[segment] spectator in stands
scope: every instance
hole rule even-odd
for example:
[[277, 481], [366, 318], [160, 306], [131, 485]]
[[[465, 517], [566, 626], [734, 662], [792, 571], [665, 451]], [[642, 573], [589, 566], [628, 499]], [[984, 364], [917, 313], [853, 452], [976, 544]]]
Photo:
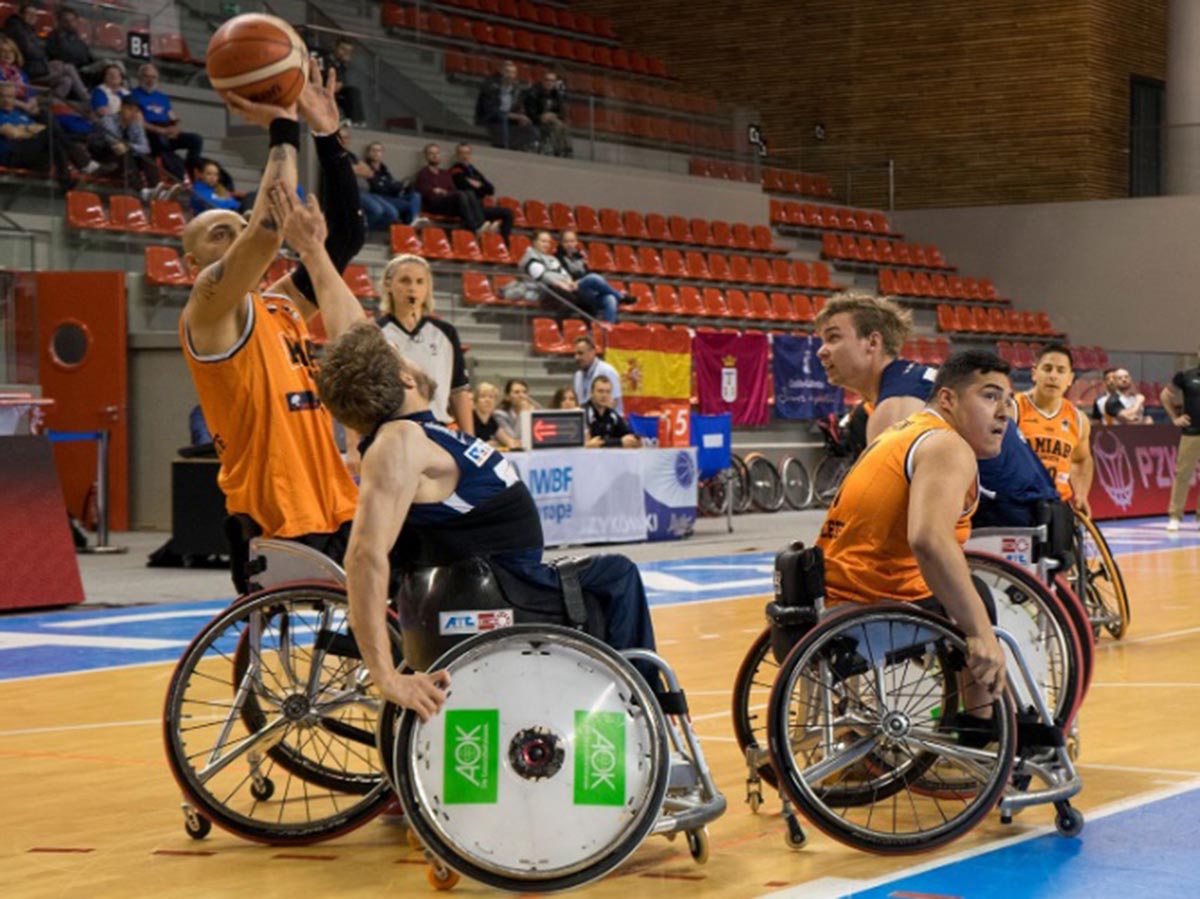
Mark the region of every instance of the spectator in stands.
[[[181, 119], [173, 112], [171, 99], [159, 89], [160, 74], [156, 66], [148, 62], [138, 69], [138, 86], [131, 92], [141, 109], [145, 128], [153, 156], [161, 157], [164, 167], [178, 180], [185, 180], [186, 173], [198, 167], [202, 160], [203, 138], [200, 134], [182, 131]], [[176, 154], [179, 149], [185, 151], [185, 159], [181, 162]], [[232, 190], [232, 183], [226, 183], [223, 176], [222, 180], [227, 190]]]
[[589, 436], [586, 442], [587, 447], [616, 447], [635, 448], [641, 446], [641, 439], [633, 433], [628, 424], [614, 406], [613, 393], [615, 382], [605, 375], [598, 375], [593, 379], [590, 398], [583, 406]]
[[71, 175], [71, 164], [88, 174], [98, 167], [81, 145], [69, 140], [59, 131], [57, 121], [51, 116], [48, 125], [37, 123], [16, 106], [16, 86], [10, 82], [0, 83], [0, 165], [48, 172], [52, 162], [55, 176], [65, 190], [74, 186], [74, 179]]
[[361, 91], [358, 87], [348, 84], [349, 65], [353, 57], [354, 45], [349, 38], [338, 38], [335, 44], [330, 67], [336, 71], [339, 89], [335, 97], [342, 116], [350, 120], [352, 124], [358, 127], [365, 127], [366, 123]]
[[493, 414], [499, 425], [499, 432], [504, 434], [518, 446], [520, 442], [520, 414], [526, 409], [536, 409], [537, 405], [530, 396], [528, 382], [519, 378], [511, 378], [506, 382], [504, 399]]
[[125, 83], [124, 67], [119, 62], [109, 61], [103, 67], [100, 84], [95, 87], [91, 94], [91, 107], [94, 114], [98, 117], [111, 116], [116, 117], [119, 113], [122, 99], [131, 93]]
[[615, 290], [601, 275], [591, 272], [586, 256], [580, 245], [577, 232], [571, 229], [566, 229], [561, 233], [555, 254], [570, 277], [576, 281], [578, 292], [586, 297], [590, 303], [598, 303], [610, 295], [620, 304], [631, 304], [637, 301], [627, 293]]
[[33, 84], [47, 87], [58, 98], [85, 104], [89, 101], [89, 93], [74, 65], [58, 59], [49, 59], [43, 40], [36, 34], [36, 25], [40, 9], [36, 3], [22, 2], [4, 25], [4, 31], [15, 43], [23, 58], [23, 68]]
[[[379, 227], [387, 227], [397, 220], [416, 226], [428, 224], [428, 219], [421, 217], [421, 196], [413, 188], [409, 180], [397, 181], [383, 161], [383, 145], [376, 141], [365, 146], [363, 160], [354, 162], [355, 172], [366, 180], [367, 193], [363, 203], [369, 222], [373, 213], [377, 220], [383, 222]], [[366, 211], [368, 202], [373, 207], [370, 213]]]
[[579, 409], [580, 405], [574, 388], [570, 387], [560, 387], [553, 395], [551, 406], [552, 409], [567, 410]]
[[600, 275], [587, 273], [578, 281], [571, 277], [558, 256], [553, 254], [553, 239], [548, 231], [537, 232], [533, 243], [517, 263], [528, 279], [543, 288], [544, 292], [550, 296], [569, 302], [588, 314], [609, 323], [616, 323], [618, 306], [625, 299], [624, 295], [614, 290]]
[[611, 384], [611, 405], [619, 412], [623, 412], [623, 402], [619, 374], [611, 365], [598, 358], [595, 343], [590, 337], [582, 336], [574, 341], [574, 356], [577, 368], [574, 377], [574, 391], [579, 403], [586, 404], [591, 398], [592, 386], [597, 377], [605, 376]]
[[151, 149], [141, 121], [140, 105], [131, 95], [122, 99], [118, 115], [101, 117], [88, 143], [88, 150], [97, 160], [107, 163], [116, 162], [126, 185], [139, 190], [144, 201], [174, 196], [177, 191], [162, 184], [159, 169], [151, 153]]
[[[1107, 404], [1116, 392], [1114, 378], [1117, 368], [1109, 368], [1104, 370], [1102, 374], [1104, 390], [1093, 402], [1091, 416], [1095, 421], [1102, 422], [1107, 425], [1112, 423], [1106, 411]], [[1118, 409], [1114, 408], [1113, 418]]]
[[1138, 392], [1129, 371], [1123, 368], [1116, 368], [1112, 374], [1113, 392], [1105, 404], [1105, 413], [1112, 418], [1114, 424], [1150, 424], [1153, 420], [1145, 413], [1145, 396]]
[[488, 77], [481, 85], [476, 104], [475, 123], [486, 126], [491, 134], [493, 146], [508, 149], [524, 150], [533, 142], [535, 132], [530, 118], [524, 111], [522, 87], [517, 79], [517, 66], [511, 61], [504, 61], [499, 72]]
[[[482, 205], [485, 199], [495, 195], [495, 187], [472, 162], [472, 147], [464, 142], [456, 145], [455, 164], [450, 170], [456, 187], [460, 190], [471, 192], [479, 199]], [[501, 206], [483, 207], [494, 215], [493, 228], [497, 227], [507, 240], [513, 226], [513, 212], [509, 209]]]
[[440, 168], [441, 150], [437, 144], [428, 144], [423, 151], [426, 164], [416, 176], [416, 189], [421, 196], [422, 206], [427, 212], [457, 217], [470, 230], [481, 236], [489, 222], [500, 222], [499, 229], [506, 242], [510, 236], [512, 217], [510, 211], [483, 207], [479, 199], [474, 193], [457, 189], [450, 171]]
[[68, 6], [61, 6], [57, 14], [57, 26], [47, 37], [45, 47], [48, 58], [72, 65], [87, 80], [91, 80], [106, 66], [106, 60], [97, 60], [80, 35], [78, 29], [80, 19], [76, 11]]
[[23, 59], [15, 43], [7, 37], [0, 37], [0, 82], [13, 84], [16, 88], [16, 108], [31, 116], [37, 115], [39, 108], [38, 100], [31, 91], [28, 77], [22, 68]]
[[192, 211], [197, 214], [210, 209], [225, 209], [248, 214], [253, 206], [254, 194], [239, 197], [227, 189], [220, 181], [220, 167], [213, 160], [202, 160], [195, 172], [190, 199]]
[[539, 130], [540, 152], [544, 155], [553, 155], [557, 157], [571, 157], [573, 153], [566, 117], [565, 86], [553, 69], [546, 69], [539, 82], [526, 92], [524, 102], [526, 114]]
[[474, 436], [492, 445], [511, 449], [519, 446], [519, 441], [505, 430], [501, 428], [500, 421], [495, 414], [499, 396], [499, 388], [488, 382], [482, 382], [476, 387], [474, 409]]

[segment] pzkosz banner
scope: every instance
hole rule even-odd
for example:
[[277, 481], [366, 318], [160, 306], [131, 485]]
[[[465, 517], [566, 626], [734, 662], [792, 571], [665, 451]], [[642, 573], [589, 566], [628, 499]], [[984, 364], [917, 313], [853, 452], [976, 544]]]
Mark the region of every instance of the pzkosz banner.
[[[1167, 511], [1175, 474], [1180, 430], [1170, 425], [1127, 425], [1108, 427], [1094, 426], [1091, 435], [1091, 447], [1096, 472], [1088, 498], [1093, 517], [1098, 519], [1164, 515]], [[1200, 482], [1200, 467], [1193, 476], [1191, 488]], [[1196, 509], [1193, 492], [1187, 509]]]

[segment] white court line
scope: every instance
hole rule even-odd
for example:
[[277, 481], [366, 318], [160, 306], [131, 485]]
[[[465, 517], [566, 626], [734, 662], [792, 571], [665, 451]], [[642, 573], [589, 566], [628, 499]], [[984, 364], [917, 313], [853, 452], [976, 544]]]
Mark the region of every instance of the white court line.
[[[731, 716], [731, 711], [727, 709], [719, 712], [709, 713], [698, 715], [691, 715], [692, 722]], [[758, 711], [767, 708], [766, 704], [749, 707], [749, 711]]]
[[1200, 633], [1200, 627], [1194, 627], [1185, 629], [1114, 642], [1108, 642], [1095, 648], [1106, 650], [1132, 645], [1162, 640], [1196, 633]]
[[106, 722], [87, 724], [67, 725], [52, 727], [34, 728], [5, 731], [0, 731], [0, 738], [5, 737], [87, 730], [101, 729], [113, 727], [123, 727], [153, 725], [162, 726], [163, 722], [162, 718], [138, 720]]
[[1200, 777], [1200, 771], [1191, 770], [1166, 769], [1147, 767], [1126, 766], [1095, 763], [1076, 763], [1076, 767], [1092, 769], [1145, 774], [1155, 774], [1187, 777], [1191, 778]]
[[1200, 683], [1194, 682], [1134, 682], [1126, 683], [1092, 682], [1089, 687], [1130, 688], [1195, 688], [1200, 687]]
[[[762, 895], [759, 899], [838, 899], [844, 896], [892, 883], [898, 880], [1015, 845], [1055, 832], [1054, 825], [1044, 825], [1029, 832], [968, 849], [945, 857], [925, 862], [870, 880], [856, 880], [837, 878], [824, 878], [792, 886], [782, 890]], [[1200, 777], [1185, 782], [1089, 810], [1086, 814], [1088, 823], [1122, 812], [1137, 808], [1200, 788]]]
[[224, 610], [227, 606], [214, 606], [213, 609], [134, 614], [118, 616], [98, 617], [75, 621], [46, 623], [45, 627], [70, 629], [100, 627], [116, 624], [137, 623], [149, 621], [190, 618], [198, 618], [211, 619], [219, 612]]

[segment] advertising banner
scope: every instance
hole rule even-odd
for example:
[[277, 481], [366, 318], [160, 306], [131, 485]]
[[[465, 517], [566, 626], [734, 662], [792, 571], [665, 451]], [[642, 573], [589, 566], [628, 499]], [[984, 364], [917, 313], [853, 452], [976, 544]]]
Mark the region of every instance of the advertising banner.
[[[1095, 474], [1089, 497], [1093, 518], [1100, 519], [1166, 515], [1176, 468], [1180, 429], [1170, 425], [1130, 425], [1109, 427], [1092, 426], [1091, 449], [1095, 464]], [[1186, 510], [1196, 509], [1196, 487], [1200, 474], [1199, 466], [1192, 478]]]
[[824, 368], [816, 354], [821, 344], [820, 338], [783, 335], [773, 337], [773, 375], [775, 395], [775, 413], [778, 418], [797, 420], [821, 419], [830, 414], [840, 414], [843, 406], [841, 389], [829, 384]]
[[644, 540], [646, 536], [646, 518], [643, 498], [642, 451], [634, 450], [585, 448], [507, 454], [531, 492], [540, 513], [546, 544], [623, 542]]
[[696, 449], [688, 448], [642, 451], [644, 461], [643, 474], [645, 489], [645, 509], [648, 540], [678, 539], [690, 535], [694, 528], [697, 511], [697, 480]]

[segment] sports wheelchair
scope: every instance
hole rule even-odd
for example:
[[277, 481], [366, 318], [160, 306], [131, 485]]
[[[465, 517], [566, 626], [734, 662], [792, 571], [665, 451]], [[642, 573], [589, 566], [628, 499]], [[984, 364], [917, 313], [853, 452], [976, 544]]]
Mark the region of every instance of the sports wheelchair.
[[[764, 781], [782, 793], [787, 845], [798, 850], [807, 840], [796, 811], [830, 836], [855, 847], [886, 854], [930, 850], [966, 833], [997, 803], [1005, 824], [1023, 807], [1052, 801], [1060, 833], [1073, 836], [1082, 829], [1083, 817], [1068, 801], [1082, 787], [1067, 744], [1091, 674], [1091, 631], [1079, 601], [1061, 578], [1052, 591], [1031, 574], [1001, 558], [969, 553], [975, 587], [990, 596], [996, 612], [996, 633], [1008, 655], [1008, 690], [992, 704], [989, 722], [985, 709], [962, 709], [966, 650], [964, 635], [944, 617], [909, 604], [885, 603], [823, 612], [823, 562], [818, 551], [796, 544], [776, 557], [776, 600], [766, 607], [770, 624], [753, 643], [739, 671], [733, 697], [734, 730], [747, 764], [747, 800], [754, 812], [762, 806]], [[1034, 777], [1044, 786], [1030, 790]]]
[[[530, 594], [513, 597], [482, 559], [416, 572], [405, 576], [389, 626], [396, 666], [449, 668], [454, 680], [443, 710], [428, 723], [383, 701], [371, 681], [349, 627], [344, 571], [310, 547], [283, 540], [257, 539], [251, 542], [252, 589], [207, 624], [184, 652], [167, 689], [164, 730], [168, 761], [184, 796], [185, 828], [196, 839], [207, 836], [213, 822], [240, 837], [276, 845], [302, 845], [337, 837], [371, 820], [398, 796], [413, 840], [430, 861], [429, 881], [440, 890], [453, 886], [460, 872], [497, 888], [523, 892], [558, 890], [596, 880], [622, 863], [648, 835], [685, 833], [692, 856], [701, 864], [708, 856], [707, 825], [725, 809], [687, 715], [686, 698], [671, 667], [652, 651], [616, 652], [591, 635], [599, 615], [583, 593], [565, 588], [557, 612]], [[636, 667], [657, 672], [665, 689], [653, 689]], [[560, 575], [588, 561], [560, 562]]]

